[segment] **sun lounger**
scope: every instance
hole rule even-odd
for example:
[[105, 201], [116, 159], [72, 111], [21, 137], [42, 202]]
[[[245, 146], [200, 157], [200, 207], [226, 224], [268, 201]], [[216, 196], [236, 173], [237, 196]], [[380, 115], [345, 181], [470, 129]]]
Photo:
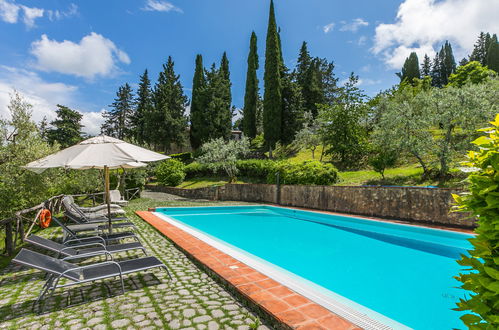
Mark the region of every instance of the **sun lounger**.
[[[106, 217], [108, 214], [107, 205], [103, 205], [95, 208], [95, 210], [90, 211], [88, 210], [86, 211], [76, 204], [72, 198], [73, 197], [65, 196], [62, 200], [63, 205], [66, 211], [74, 214], [84, 218], [91, 219]], [[116, 206], [111, 208], [111, 215], [124, 215], [125, 211], [119, 206], [115, 205]]]
[[104, 233], [97, 235], [81, 235], [72, 230], [56, 217], [52, 217], [53, 221], [57, 223], [62, 229], [64, 234], [63, 241], [65, 243], [79, 243], [102, 242], [105, 246], [109, 243], [114, 241], [118, 241], [123, 239], [130, 238], [140, 242], [138, 238], [134, 233], [130, 232], [119, 232], [110, 234]]
[[[108, 219], [102, 219], [90, 221], [86, 221], [73, 215], [66, 212], [65, 215], [66, 219], [75, 224], [68, 225], [66, 226], [76, 232], [89, 231], [96, 231], [100, 232], [109, 229]], [[132, 222], [127, 221], [126, 222], [127, 218], [112, 218], [113, 229], [124, 228], [137, 228]]]
[[[119, 276], [121, 283], [122, 294], [125, 292], [123, 277], [124, 275], [156, 268], [162, 268], [166, 270], [171, 280], [171, 276], [167, 267], [160, 260], [153, 256], [127, 260], [118, 262], [112, 261], [108, 261], [82, 266], [48, 256], [23, 248], [12, 261], [16, 263], [42, 271], [49, 274], [45, 284], [42, 288], [40, 294], [33, 307], [44, 298], [45, 295], [50, 291], [49, 297], [54, 293], [55, 289], [100, 280], [107, 279]], [[60, 279], [67, 279], [60, 285]]]
[[134, 250], [141, 250], [147, 255], [146, 249], [142, 245], [140, 242], [134, 242], [121, 244], [107, 245], [107, 246], [101, 243], [81, 243], [77, 245], [68, 246], [36, 235], [31, 235], [25, 239], [25, 241], [35, 246], [40, 247], [58, 254], [58, 258], [62, 257], [63, 260], [88, 258], [101, 255], [105, 255], [107, 260], [108, 255], [112, 261], [112, 254], [122, 252]]
[[[71, 221], [78, 224], [85, 224], [100, 223], [104, 223], [109, 221], [108, 217], [106, 216], [102, 216], [91, 218], [86, 217], [66, 210], [64, 213], [65, 217], [69, 219]], [[112, 217], [111, 220], [113, 222], [118, 222], [128, 220], [128, 218], [124, 217]]]

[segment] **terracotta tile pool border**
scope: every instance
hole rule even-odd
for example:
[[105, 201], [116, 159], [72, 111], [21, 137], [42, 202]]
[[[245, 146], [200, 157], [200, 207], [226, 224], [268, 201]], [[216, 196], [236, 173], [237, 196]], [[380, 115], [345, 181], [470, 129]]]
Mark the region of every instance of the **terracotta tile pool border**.
[[186, 232], [166, 222], [149, 211], [137, 211], [136, 214], [164, 235], [170, 240], [192, 260], [204, 270], [261, 315], [268, 322], [274, 327], [282, 329], [298, 329], [302, 330], [325, 329], [351, 330], [360, 328], [354, 324], [270, 278]]

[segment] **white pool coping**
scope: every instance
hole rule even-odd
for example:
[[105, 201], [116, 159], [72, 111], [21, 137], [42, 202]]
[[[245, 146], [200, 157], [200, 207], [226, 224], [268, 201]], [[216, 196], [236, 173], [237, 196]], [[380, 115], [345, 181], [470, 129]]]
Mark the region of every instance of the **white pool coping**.
[[[344, 297], [284, 269], [247, 252], [228, 243], [181, 222], [160, 212], [154, 212], [152, 213], [164, 221], [184, 231], [258, 271], [276, 281], [336, 314], [364, 329], [382, 330], [395, 329], [393, 330], [412, 329], [404, 325], [375, 311]], [[250, 205], [254, 207], [259, 205]]]

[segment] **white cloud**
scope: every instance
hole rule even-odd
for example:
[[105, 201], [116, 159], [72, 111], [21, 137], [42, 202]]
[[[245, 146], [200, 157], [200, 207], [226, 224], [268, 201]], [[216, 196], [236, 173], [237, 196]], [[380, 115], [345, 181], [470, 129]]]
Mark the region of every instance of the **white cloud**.
[[[9, 118], [10, 114], [7, 107], [10, 101], [10, 94], [15, 90], [21, 93], [29, 103], [33, 105], [32, 113], [32, 117], [37, 123], [46, 117], [49, 122], [55, 118], [55, 110], [57, 104], [61, 104], [74, 107], [74, 99], [78, 87], [61, 83], [54, 83], [46, 82], [35, 73], [30, 71], [4, 66], [0, 66], [0, 117]], [[100, 133], [100, 126], [103, 121], [102, 112], [82, 112], [83, 115], [82, 124], [87, 127], [82, 128], [84, 132], [94, 135]]]
[[377, 85], [381, 83], [381, 80], [378, 79], [378, 80], [367, 78], [359, 78], [359, 80], [357, 84], [357, 86], [368, 86]]
[[347, 31], [352, 32], [356, 32], [362, 27], [368, 26], [370, 24], [369, 23], [361, 18], [358, 18], [354, 19], [350, 22], [349, 23], [342, 21], [342, 25], [339, 30], [344, 32]]
[[60, 20], [64, 18], [67, 18], [78, 15], [78, 6], [73, 3], [71, 3], [66, 11], [54, 10], [47, 10], [47, 15], [50, 21]]
[[363, 46], [365, 45], [367, 41], [367, 37], [365, 36], [360, 36], [358, 40], [357, 41], [357, 45], [359, 46]]
[[101, 127], [105, 120], [102, 114], [106, 111], [103, 109], [99, 112], [84, 112], [82, 113], [83, 117], [82, 118], [81, 123], [84, 127], [83, 126], [82, 131], [90, 135], [99, 135], [101, 130]]
[[416, 51], [420, 60], [426, 51], [430, 57], [445, 40], [449, 40], [452, 44], [455, 56], [458, 59], [470, 53], [480, 31], [493, 32], [499, 31], [499, 21], [496, 16], [499, 11], [499, 0], [443, 0], [439, 1], [433, 0], [406, 0], [399, 6], [395, 23], [391, 24], [379, 24], [376, 28], [376, 32], [372, 52], [382, 56], [384, 61], [389, 67], [399, 69], [411, 51]]
[[9, 1], [4, 0], [0, 0], [0, 17], [4, 22], [11, 23], [17, 23], [18, 17], [18, 15], [20, 8], [17, 4], [8, 2]]
[[25, 7], [27, 6], [21, 6], [24, 12], [23, 21], [28, 28], [31, 28], [35, 26], [35, 20], [38, 18], [43, 17], [44, 11], [44, 9]]
[[335, 23], [333, 22], [331, 23], [330, 23], [324, 26], [323, 29], [324, 33], [326, 33], [326, 34], [330, 32], [334, 29]]
[[145, 7], [141, 9], [147, 11], [153, 11], [166, 12], [175, 11], [181, 13], [183, 13], [182, 9], [179, 8], [174, 5], [170, 2], [162, 0], [147, 0]]
[[11, 23], [12, 24], [17, 23], [22, 11], [22, 21], [26, 26], [28, 28], [33, 28], [35, 25], [35, 20], [42, 17], [46, 14], [51, 21], [73, 16], [77, 14], [78, 8], [75, 4], [71, 3], [67, 11], [51, 10], [41, 9], [43, 8], [30, 7], [20, 4], [18, 4], [10, 0], [0, 0], [0, 19], [7, 23]]
[[55, 40], [50, 40], [44, 33], [40, 40], [33, 42], [31, 52], [36, 58], [36, 67], [42, 71], [55, 72], [74, 75], [91, 79], [97, 76], [109, 76], [117, 72], [118, 68], [116, 63], [121, 62], [127, 64], [131, 62], [129, 56], [123, 51], [117, 48], [113, 42], [99, 34], [93, 32], [82, 38], [79, 43], [66, 40], [59, 42]]

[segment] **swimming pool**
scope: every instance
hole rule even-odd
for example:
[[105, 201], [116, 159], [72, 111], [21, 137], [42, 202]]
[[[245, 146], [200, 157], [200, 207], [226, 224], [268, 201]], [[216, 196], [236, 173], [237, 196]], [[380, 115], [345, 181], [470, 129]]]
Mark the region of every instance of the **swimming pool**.
[[473, 236], [468, 234], [370, 220], [353, 217], [327, 214], [270, 206], [230, 206], [221, 207], [157, 208], [156, 215], [204, 240], [210, 240], [230, 254], [275, 279], [359, 325], [386, 325], [392, 328], [439, 329], [462, 328], [460, 313], [452, 310], [459, 297], [464, 297], [465, 291], [455, 288], [460, 284], [453, 278], [460, 270], [460, 266], [454, 261], [471, 246], [467, 239]]

